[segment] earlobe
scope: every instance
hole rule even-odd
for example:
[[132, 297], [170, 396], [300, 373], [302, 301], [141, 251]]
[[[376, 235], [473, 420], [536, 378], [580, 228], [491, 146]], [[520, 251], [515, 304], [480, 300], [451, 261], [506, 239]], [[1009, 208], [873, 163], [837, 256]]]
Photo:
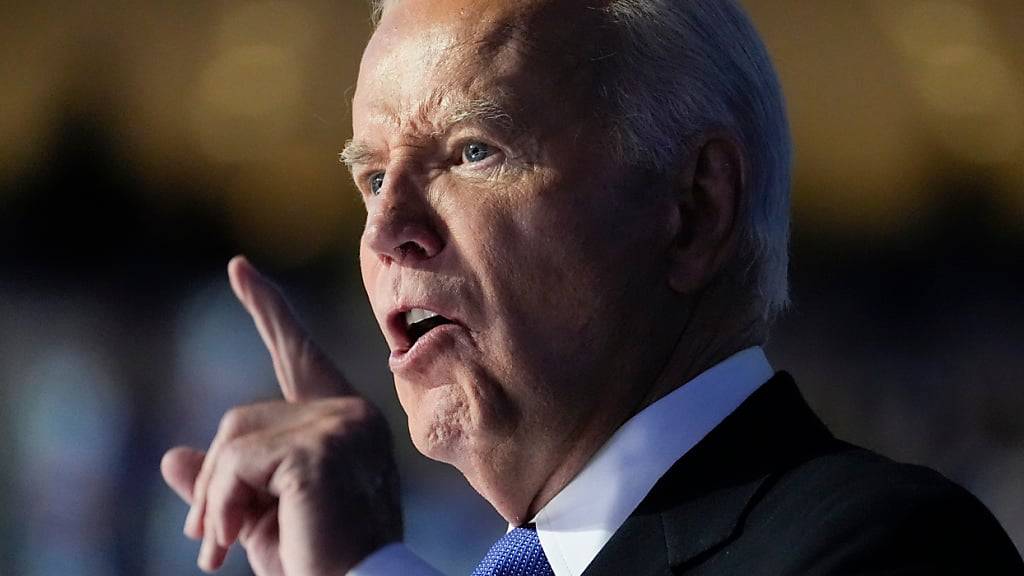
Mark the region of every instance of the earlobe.
[[744, 193], [744, 159], [741, 147], [730, 134], [716, 134], [706, 138], [701, 146], [691, 153], [679, 175], [676, 185], [678, 216], [669, 258], [669, 282], [672, 289], [681, 294], [693, 294], [712, 282], [723, 269], [735, 250], [737, 231], [736, 220]]

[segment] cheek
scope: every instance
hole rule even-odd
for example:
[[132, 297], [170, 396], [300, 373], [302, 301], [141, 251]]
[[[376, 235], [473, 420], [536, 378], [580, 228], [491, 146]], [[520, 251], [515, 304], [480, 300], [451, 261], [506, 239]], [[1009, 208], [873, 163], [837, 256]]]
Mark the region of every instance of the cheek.
[[362, 277], [364, 289], [372, 307], [376, 313], [379, 305], [377, 301], [380, 290], [380, 276], [382, 272], [382, 265], [379, 259], [370, 249], [365, 246], [365, 241], [362, 241], [360, 247], [359, 256], [361, 277]]
[[606, 210], [597, 193], [592, 202], [577, 204], [568, 190], [548, 189], [507, 216], [490, 222], [491, 241], [480, 243], [479, 254], [486, 267], [487, 302], [495, 306], [489, 312], [497, 328], [488, 342], [507, 364], [527, 373], [518, 376], [549, 378], [607, 348], [617, 337], [618, 329], [607, 321], [608, 317], [628, 317], [638, 296], [630, 286], [650, 274], [649, 264], [655, 244], [651, 242], [638, 243], [648, 247], [643, 251], [631, 250], [630, 233], [615, 216], [618, 211], [609, 204]]
[[492, 223], [493, 242], [487, 243], [483, 256], [489, 268], [493, 301], [505, 308], [502, 312], [509, 322], [556, 320], [566, 321], [580, 310], [578, 299], [588, 299], [593, 296], [593, 261], [585, 257], [588, 250], [601, 250], [594, 244], [600, 240], [583, 228], [578, 215], [568, 214], [562, 207], [539, 204], [522, 208], [512, 217]]

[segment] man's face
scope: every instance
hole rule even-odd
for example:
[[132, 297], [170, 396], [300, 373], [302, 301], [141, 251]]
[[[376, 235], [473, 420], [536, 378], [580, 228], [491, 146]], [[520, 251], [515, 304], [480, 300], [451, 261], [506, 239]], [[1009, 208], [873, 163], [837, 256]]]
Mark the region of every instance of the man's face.
[[[406, 0], [387, 12], [365, 53], [353, 104], [354, 140], [346, 152], [368, 211], [359, 254], [365, 289], [392, 352], [390, 364], [415, 445], [426, 455], [455, 464], [471, 479], [479, 466], [552, 466], [523, 454], [553, 454], [591, 427], [629, 409], [631, 383], [654, 378], [667, 351], [657, 347], [660, 308], [670, 296], [663, 272], [669, 240], [662, 215], [671, 209], [664, 194], [646, 193], [606, 152], [606, 140], [592, 119], [599, 114], [589, 96], [589, 75], [577, 65], [555, 27], [567, 21], [528, 3], [496, 3], [489, 9], [448, 0]], [[441, 315], [417, 323], [427, 313]]]

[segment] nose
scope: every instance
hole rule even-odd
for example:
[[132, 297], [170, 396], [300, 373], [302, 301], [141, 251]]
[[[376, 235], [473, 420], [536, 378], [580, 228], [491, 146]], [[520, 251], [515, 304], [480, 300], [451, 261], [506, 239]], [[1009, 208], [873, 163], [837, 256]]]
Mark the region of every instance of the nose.
[[367, 221], [362, 240], [378, 257], [382, 262], [389, 265], [394, 262], [410, 264], [431, 259], [443, 250], [445, 243], [438, 230], [437, 217], [421, 189], [409, 178], [396, 174], [384, 181], [379, 197], [368, 206]]

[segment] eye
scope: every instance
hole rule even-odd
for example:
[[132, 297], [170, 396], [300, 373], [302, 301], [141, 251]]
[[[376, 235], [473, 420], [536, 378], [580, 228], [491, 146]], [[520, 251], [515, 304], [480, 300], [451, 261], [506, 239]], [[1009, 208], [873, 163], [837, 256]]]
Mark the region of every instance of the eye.
[[463, 161], [469, 163], [479, 162], [489, 157], [493, 152], [489, 145], [479, 142], [470, 142], [463, 147]]
[[384, 182], [384, 172], [380, 172], [372, 175], [369, 180], [369, 186], [371, 194], [375, 196], [379, 194]]

